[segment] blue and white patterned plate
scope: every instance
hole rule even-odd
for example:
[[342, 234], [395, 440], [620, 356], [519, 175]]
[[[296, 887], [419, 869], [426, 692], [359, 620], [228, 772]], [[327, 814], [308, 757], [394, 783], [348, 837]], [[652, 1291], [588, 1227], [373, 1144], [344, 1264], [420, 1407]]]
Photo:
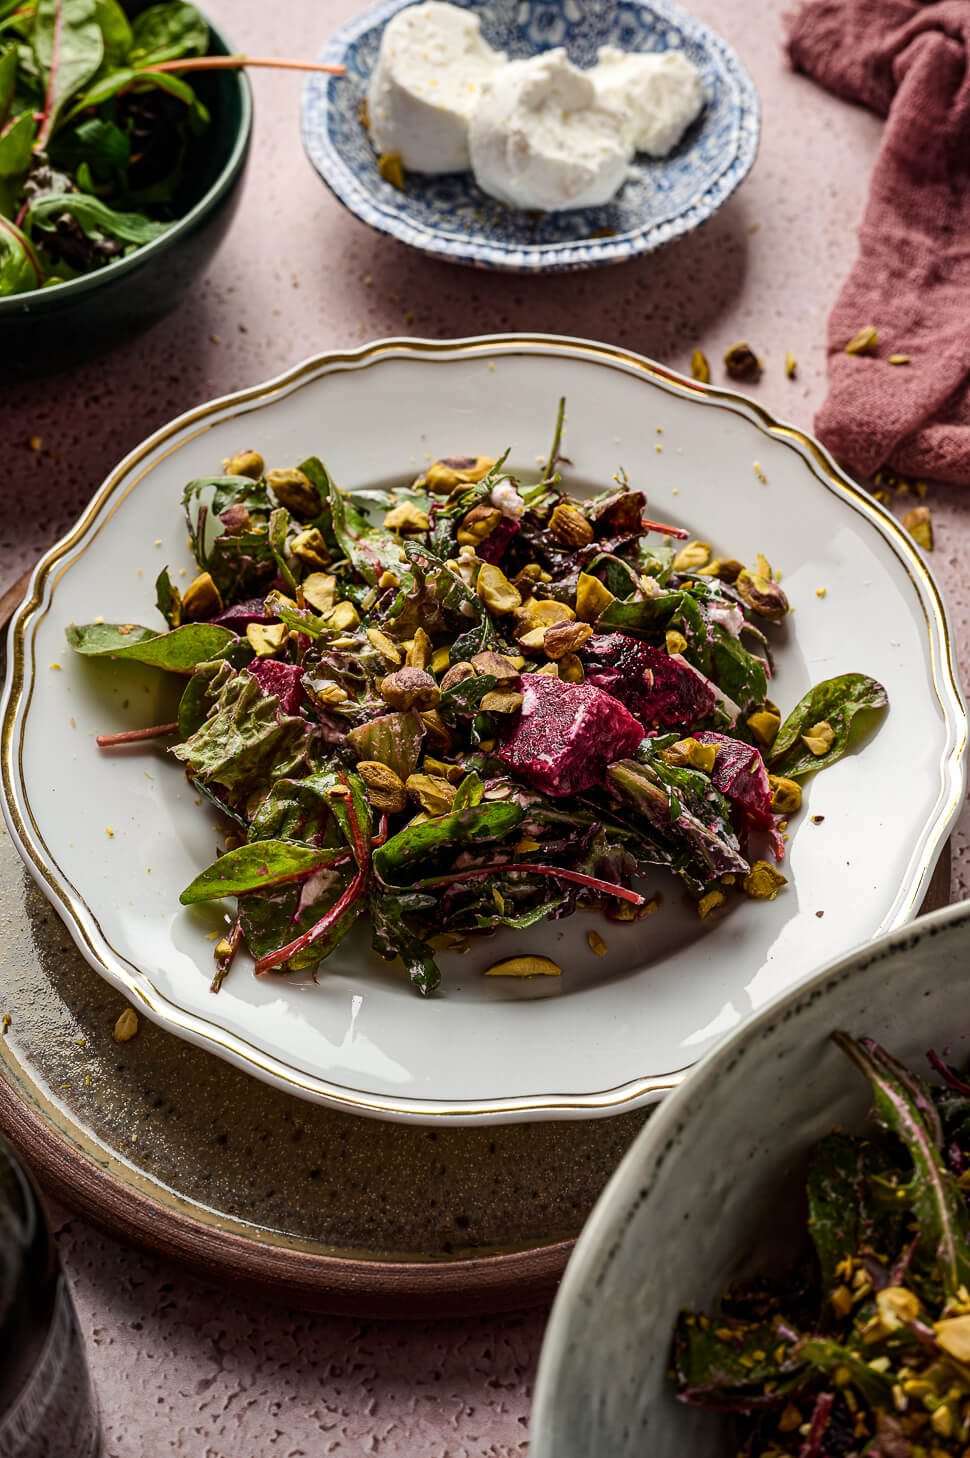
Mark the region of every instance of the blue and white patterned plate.
[[638, 153], [631, 176], [615, 199], [605, 206], [548, 214], [510, 210], [480, 191], [469, 172], [427, 177], [409, 173], [403, 193], [380, 177], [374, 152], [359, 114], [387, 20], [412, 0], [385, 0], [338, 31], [318, 59], [347, 67], [343, 78], [316, 74], [305, 84], [301, 112], [302, 135], [308, 156], [337, 199], [363, 221], [431, 255], [474, 266], [524, 273], [581, 269], [645, 254], [695, 228], [715, 211], [738, 186], [754, 163], [759, 133], [759, 106], [755, 89], [732, 48], [712, 30], [667, 0], [456, 0], [480, 16], [484, 38], [511, 57], [524, 57], [561, 44], [580, 66], [594, 65], [599, 46], [610, 43], [628, 51], [661, 51], [679, 46], [699, 69], [708, 98], [704, 111], [672, 153], [658, 162]]

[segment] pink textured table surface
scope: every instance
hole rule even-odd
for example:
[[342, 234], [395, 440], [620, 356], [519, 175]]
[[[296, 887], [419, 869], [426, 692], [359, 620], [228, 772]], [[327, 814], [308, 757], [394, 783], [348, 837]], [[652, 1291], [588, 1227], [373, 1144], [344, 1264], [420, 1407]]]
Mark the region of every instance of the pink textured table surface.
[[[148, 431], [200, 400], [257, 382], [315, 351], [396, 333], [438, 337], [511, 329], [577, 334], [622, 344], [684, 370], [698, 345], [714, 363], [737, 339], [748, 338], [767, 365], [756, 396], [780, 416], [807, 427], [823, 393], [825, 318], [849, 263], [880, 129], [877, 119], [831, 98], [786, 70], [780, 48], [781, 0], [696, 0], [692, 8], [731, 39], [757, 83], [763, 103], [763, 139], [757, 165], [742, 189], [703, 230], [659, 255], [610, 270], [524, 282], [429, 262], [361, 226], [329, 197], [301, 153], [298, 122], [299, 79], [265, 73], [255, 75], [256, 133], [246, 192], [233, 232], [197, 292], [179, 314], [103, 362], [6, 393], [0, 403], [0, 588], [7, 585], [68, 527], [108, 469]], [[525, 1452], [530, 1394], [546, 1314], [406, 1326], [314, 1318], [241, 1299], [128, 1249], [60, 1213], [61, 1240], [103, 1406], [110, 1458], [176, 1453], [198, 1458], [376, 1453], [389, 1458], [462, 1458]], [[253, 0], [209, 0], [209, 8], [240, 48], [252, 54], [312, 55], [327, 33], [360, 7], [351, 0], [296, 0], [270, 7]], [[938, 487], [929, 496], [938, 542], [932, 561], [948, 594], [965, 672], [970, 648], [970, 490]], [[970, 850], [965, 822], [954, 838], [954, 897], [970, 892]], [[786, 349], [799, 360], [797, 380], [784, 377]]]

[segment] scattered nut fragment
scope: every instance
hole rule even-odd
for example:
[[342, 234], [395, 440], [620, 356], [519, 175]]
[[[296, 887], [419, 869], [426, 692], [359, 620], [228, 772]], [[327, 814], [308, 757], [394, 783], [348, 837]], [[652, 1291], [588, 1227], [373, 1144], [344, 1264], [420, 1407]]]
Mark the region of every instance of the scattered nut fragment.
[[450, 662], [450, 649], [449, 645], [444, 645], [434, 650], [431, 661], [430, 670], [435, 675], [442, 673], [448, 669]]
[[471, 666], [476, 673], [492, 676], [495, 680], [497, 689], [517, 688], [520, 680], [520, 672], [507, 656], [487, 649], [473, 656]]
[[494, 459], [486, 457], [463, 457], [443, 458], [433, 463], [423, 477], [419, 479], [419, 484], [436, 493], [447, 494], [459, 486], [475, 483], [483, 479], [491, 470], [495, 464]]
[[374, 648], [393, 664], [399, 665], [402, 660], [401, 648], [381, 630], [377, 628], [368, 628], [364, 631], [369, 641]]
[[378, 170], [380, 177], [401, 192], [405, 190], [405, 177], [403, 163], [399, 153], [385, 153], [378, 158]]
[[426, 670], [430, 667], [434, 653], [433, 646], [429, 637], [423, 628], [419, 626], [416, 630], [406, 654], [406, 666]]
[[673, 569], [678, 572], [688, 572], [705, 566], [709, 563], [711, 556], [711, 547], [709, 543], [693, 540], [685, 544], [677, 553], [673, 562]]
[[308, 518], [319, 516], [322, 510], [321, 498], [317, 488], [301, 470], [294, 468], [269, 470], [264, 478], [279, 502], [297, 517]]
[[357, 610], [353, 603], [348, 600], [338, 602], [326, 617], [326, 624], [328, 628], [340, 631], [345, 631], [359, 626], [360, 620]]
[[769, 581], [773, 580], [774, 575], [770, 564], [768, 560], [760, 551], [756, 556], [756, 560], [755, 569], [757, 574]]
[[714, 769], [718, 746], [702, 744], [691, 736], [681, 740], [661, 751], [661, 757], [667, 763], [677, 767], [691, 767], [709, 774]]
[[444, 778], [457, 786], [465, 776], [465, 770], [461, 764], [450, 764], [426, 754], [423, 762], [425, 771], [435, 776]]
[[515, 854], [527, 854], [535, 851], [541, 849], [541, 842], [528, 837], [523, 837], [514, 847]]
[[441, 680], [441, 692], [447, 692], [461, 682], [475, 677], [475, 671], [471, 663], [464, 661], [460, 661], [450, 667]]
[[322, 706], [334, 706], [344, 703], [348, 700], [349, 695], [345, 689], [333, 680], [313, 684], [305, 683], [306, 688], [312, 700]]
[[904, 514], [902, 518], [902, 524], [917, 543], [927, 551], [933, 550], [933, 535], [930, 509], [925, 506], [919, 506]]
[[823, 599], [827, 596], [827, 589], [824, 585], [815, 589], [815, 594], [818, 598]]
[[139, 1023], [137, 1015], [133, 1008], [127, 1007], [119, 1016], [114, 1026], [112, 1035], [114, 1040], [119, 1043], [127, 1042], [139, 1032]]
[[557, 542], [571, 548], [584, 546], [593, 540], [594, 532], [592, 524], [576, 507], [566, 501], [560, 501], [554, 509], [549, 520], [549, 529]]
[[255, 480], [262, 479], [265, 469], [264, 459], [258, 452], [251, 450], [245, 450], [235, 454], [224, 463], [224, 468], [228, 476], [242, 476]]
[[832, 746], [835, 736], [834, 730], [828, 722], [823, 720], [812, 726], [804, 735], [800, 736], [802, 741], [814, 756], [820, 757], [826, 754]]
[[607, 945], [603, 938], [595, 930], [591, 929], [587, 933], [587, 940], [590, 948], [597, 956], [603, 956], [607, 954]]
[[666, 650], [669, 655], [675, 655], [684, 653], [688, 645], [686, 637], [679, 631], [672, 629], [667, 629], [665, 637]]
[[781, 718], [780, 713], [766, 709], [756, 712], [748, 717], [746, 721], [749, 728], [760, 746], [767, 748], [773, 744], [781, 724]]
[[576, 654], [568, 653], [549, 666], [558, 667], [558, 676], [562, 681], [572, 683], [582, 683], [585, 678], [585, 672], [583, 664]]
[[289, 544], [292, 554], [311, 567], [320, 568], [326, 567], [330, 560], [330, 555], [322, 534], [317, 527], [311, 527], [296, 535]]
[[405, 710], [415, 708], [419, 710], [431, 710], [440, 702], [441, 692], [430, 674], [417, 668], [406, 667], [397, 670], [384, 678], [380, 686], [381, 697], [393, 709]]
[[740, 342], [727, 350], [724, 356], [724, 365], [729, 378], [746, 381], [758, 381], [762, 372], [762, 364], [747, 342]]
[[581, 572], [578, 578], [576, 598], [576, 615], [581, 621], [594, 622], [615, 600], [615, 596], [594, 576]]
[[205, 570], [196, 577], [186, 590], [182, 597], [181, 611], [183, 620], [194, 621], [210, 618], [221, 611], [223, 606], [221, 595], [210, 574]]
[[575, 620], [576, 614], [567, 604], [551, 599], [541, 599], [531, 598], [525, 603], [520, 611], [516, 613], [516, 625], [522, 629], [545, 628], [555, 623], [571, 621]]
[[760, 860], [755, 862], [749, 873], [742, 881], [742, 885], [747, 895], [755, 899], [774, 900], [782, 886], [787, 884], [787, 879], [768, 862]]
[[797, 368], [797, 361], [791, 352], [786, 352], [785, 359], [785, 373], [790, 380], [796, 376]]
[[459, 546], [466, 545], [477, 546], [493, 533], [501, 520], [502, 512], [497, 508], [478, 503], [462, 520], [457, 531], [457, 541]]
[[405, 809], [408, 803], [408, 792], [404, 783], [394, 770], [377, 761], [360, 761], [356, 766], [368, 789], [368, 799], [375, 809], [389, 813], [399, 813]]
[[393, 507], [386, 515], [384, 519], [384, 526], [390, 530], [404, 532], [424, 532], [428, 530], [430, 523], [427, 513], [421, 510], [412, 501], [404, 501]]
[[489, 610], [497, 615], [503, 615], [511, 612], [522, 605], [521, 594], [509, 581], [498, 566], [485, 562], [480, 569], [476, 583], [476, 589], [479, 596]]
[[494, 690], [485, 694], [481, 701], [481, 709], [485, 712], [493, 712], [505, 714], [520, 711], [523, 701], [523, 694], [507, 690]]
[[704, 383], [710, 382], [711, 376], [708, 360], [701, 350], [696, 349], [692, 352], [691, 363], [691, 375], [694, 380]]
[[952, 1357], [962, 1363], [970, 1362], [970, 1316], [964, 1315], [945, 1319], [934, 1324], [934, 1330], [939, 1346]]
[[589, 623], [575, 621], [571, 622], [566, 621], [552, 624], [544, 630], [542, 644], [546, 657], [552, 660], [561, 660], [565, 655], [576, 653], [593, 636], [593, 630]]
[[304, 579], [302, 586], [305, 601], [322, 614], [329, 614], [334, 607], [337, 584], [337, 577], [321, 572], [311, 574]]
[[769, 773], [768, 777], [769, 785], [772, 791], [771, 808], [775, 813], [790, 815], [796, 813], [802, 806], [802, 787], [795, 781], [785, 777], [776, 776]]
[[854, 337], [845, 345], [845, 353], [851, 355], [863, 354], [872, 351], [878, 343], [878, 333], [875, 327], [870, 324], [862, 327]]
[[910, 355], [903, 353], [894, 353], [889, 355], [888, 362], [892, 365], [904, 365], [910, 363]]
[[246, 638], [258, 658], [269, 657], [276, 653], [282, 645], [288, 631], [284, 623], [266, 625], [255, 623], [249, 623], [246, 629]]
[[437, 752], [446, 754], [451, 752], [454, 743], [453, 734], [436, 708], [420, 714], [425, 729], [428, 747]]
[[719, 580], [734, 584], [744, 565], [736, 559], [724, 559], [716, 558], [706, 566], [697, 570], [697, 576], [715, 577]]
[[511, 976], [524, 977], [538, 975], [561, 975], [561, 969], [558, 964], [546, 957], [531, 955], [510, 958], [497, 963], [486, 969], [485, 976]]
[[747, 569], [743, 569], [736, 581], [735, 586], [744, 603], [760, 616], [772, 621], [779, 621], [789, 612], [789, 605], [786, 595], [779, 585]]
[[428, 815], [432, 817], [449, 813], [457, 792], [456, 788], [447, 778], [419, 773], [408, 776], [406, 783], [407, 791], [413, 800], [420, 804], [421, 809]]
[[700, 918], [705, 919], [716, 909], [724, 905], [726, 900], [724, 893], [720, 890], [714, 889], [703, 895], [697, 903], [697, 911]]
[[[555, 677], [559, 677], [561, 665], [555, 662], [547, 662], [535, 671], [539, 675]], [[568, 662], [568, 658], [563, 662]]]

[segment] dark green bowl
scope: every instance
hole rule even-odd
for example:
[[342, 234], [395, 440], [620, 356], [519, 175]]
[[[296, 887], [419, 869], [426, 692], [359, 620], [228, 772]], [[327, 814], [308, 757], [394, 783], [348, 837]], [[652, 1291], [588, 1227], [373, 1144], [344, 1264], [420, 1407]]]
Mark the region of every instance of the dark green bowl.
[[[15, 380], [29, 373], [51, 372], [98, 354], [136, 334], [176, 307], [196, 277], [204, 270], [233, 219], [250, 145], [253, 112], [251, 88], [243, 71], [200, 72], [193, 80], [198, 94], [211, 113], [211, 125], [194, 150], [185, 190], [185, 210], [179, 220], [160, 237], [129, 255], [80, 278], [0, 299], [0, 379]], [[210, 21], [212, 54], [235, 54], [224, 36]], [[124, 7], [134, 12], [137, 3]]]

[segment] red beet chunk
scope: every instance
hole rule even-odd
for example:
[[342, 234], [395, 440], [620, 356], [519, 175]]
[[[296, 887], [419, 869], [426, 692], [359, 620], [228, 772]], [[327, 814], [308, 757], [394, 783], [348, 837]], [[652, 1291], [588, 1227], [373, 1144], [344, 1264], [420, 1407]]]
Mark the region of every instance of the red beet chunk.
[[504, 514], [501, 519], [489, 536], [484, 539], [476, 548], [478, 559], [494, 564], [500, 561], [509, 544], [520, 529], [520, 524], [517, 519]]
[[271, 659], [262, 659], [254, 661], [249, 667], [249, 672], [255, 677], [266, 695], [278, 695], [280, 712], [285, 715], [293, 715], [297, 713], [303, 698], [303, 691], [301, 682], [302, 671], [298, 666], [279, 662]]
[[544, 675], [529, 674], [522, 677], [523, 706], [520, 715], [497, 752], [518, 779], [554, 797], [573, 794], [603, 783], [608, 765], [634, 753], [644, 736], [644, 729], [619, 701], [590, 683], [569, 684]]
[[762, 757], [757, 748], [712, 731], [701, 731], [694, 736], [700, 743], [718, 746], [718, 750], [711, 778], [716, 788], [741, 809], [754, 824], [774, 828], [776, 818], [771, 811], [771, 791]]
[[622, 633], [595, 635], [584, 648], [582, 654], [586, 670], [586, 681], [600, 687], [629, 708], [648, 727], [686, 729], [707, 717], [716, 702], [714, 693], [704, 678], [682, 659]]
[[219, 626], [223, 626], [235, 631], [243, 633], [250, 623], [268, 624], [274, 620], [266, 615], [263, 598], [253, 598], [231, 605], [209, 621]]

